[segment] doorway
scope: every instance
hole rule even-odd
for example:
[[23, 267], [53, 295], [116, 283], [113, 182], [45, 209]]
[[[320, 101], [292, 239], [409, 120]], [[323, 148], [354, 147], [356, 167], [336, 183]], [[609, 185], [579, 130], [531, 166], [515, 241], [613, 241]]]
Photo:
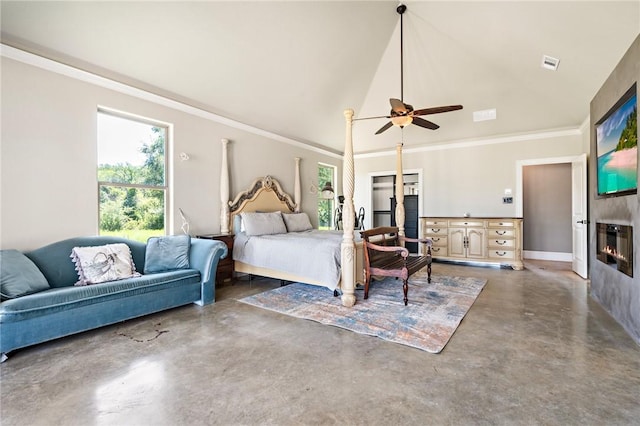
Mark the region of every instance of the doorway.
[[[391, 172], [371, 174], [371, 201], [372, 223], [373, 227], [388, 226], [396, 226], [395, 215], [396, 200], [395, 196], [396, 186], [396, 174]], [[421, 176], [421, 171], [411, 171], [407, 170], [403, 175], [405, 217], [404, 230], [406, 237], [418, 238], [419, 234], [418, 223], [421, 210], [421, 204], [419, 199]], [[406, 247], [412, 253], [419, 253], [419, 248], [417, 243], [407, 243]]]
[[[587, 265], [587, 182], [586, 153], [578, 156], [518, 161], [516, 165], [517, 183], [516, 216], [524, 218], [525, 232], [523, 233], [524, 257], [545, 260], [570, 261], [574, 272], [584, 278], [588, 276]], [[525, 167], [535, 166], [528, 170], [537, 182], [525, 182]], [[524, 206], [525, 199], [538, 200], [540, 206]], [[532, 247], [546, 247], [553, 247], [548, 251], [526, 250]], [[525, 190], [534, 191], [534, 194], [525, 194]], [[560, 235], [561, 241], [557, 240]]]

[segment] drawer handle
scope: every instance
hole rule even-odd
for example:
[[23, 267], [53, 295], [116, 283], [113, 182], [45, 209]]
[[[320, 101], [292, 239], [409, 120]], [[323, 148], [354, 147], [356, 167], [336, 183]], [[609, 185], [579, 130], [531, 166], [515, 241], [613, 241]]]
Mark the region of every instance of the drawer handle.
[[508, 232], [506, 231], [502, 231], [496, 230], [496, 233], [499, 235], [504, 235]]
[[502, 252], [502, 255], [500, 252], [496, 251], [496, 253], [495, 251], [496, 255], [501, 256], [505, 256], [506, 254], [506, 252]]
[[504, 245], [508, 242], [505, 240], [495, 240], [495, 242], [499, 245]]
[[432, 232], [436, 233], [440, 232], [440, 229], [439, 228], [437, 229], [432, 228], [432, 230], [431, 228]]
[[432, 247], [432, 251], [438, 252], [439, 250], [440, 252], [440, 248], [438, 247]]
[[440, 241], [440, 238], [432, 238], [433, 243], [434, 242], [436, 242]]

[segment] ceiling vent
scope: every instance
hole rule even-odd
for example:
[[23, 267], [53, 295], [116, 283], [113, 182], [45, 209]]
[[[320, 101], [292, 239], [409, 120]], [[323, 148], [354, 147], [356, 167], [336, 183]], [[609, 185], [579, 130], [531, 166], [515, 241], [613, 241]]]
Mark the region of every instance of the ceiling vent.
[[551, 57], [547, 55], [543, 55], [542, 62], [542, 64], [541, 64], [543, 68], [555, 71], [557, 70], [559, 63], [560, 60], [556, 58]]

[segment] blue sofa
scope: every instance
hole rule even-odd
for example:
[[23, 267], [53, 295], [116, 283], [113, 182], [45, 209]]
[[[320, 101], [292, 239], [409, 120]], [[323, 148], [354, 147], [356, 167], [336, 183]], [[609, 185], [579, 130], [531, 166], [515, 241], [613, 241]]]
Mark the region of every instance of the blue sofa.
[[128, 244], [137, 272], [144, 272], [146, 244], [117, 237], [98, 236], [73, 238], [51, 244], [24, 254], [33, 262], [46, 278], [50, 288], [30, 294], [2, 301], [0, 305], [0, 351], [1, 361], [6, 360], [8, 352], [20, 348], [190, 303], [205, 305], [213, 303], [215, 295], [215, 279], [218, 260], [227, 256], [227, 246], [220, 241], [191, 238], [189, 252], [189, 268], [148, 274], [137, 277], [86, 286], [73, 286], [78, 280], [78, 274], [70, 255], [74, 247], [86, 247], [117, 243]]

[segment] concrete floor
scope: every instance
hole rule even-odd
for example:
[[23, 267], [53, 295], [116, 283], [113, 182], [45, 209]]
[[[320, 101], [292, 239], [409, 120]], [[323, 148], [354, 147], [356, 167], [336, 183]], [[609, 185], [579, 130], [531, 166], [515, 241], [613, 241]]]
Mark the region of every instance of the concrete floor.
[[217, 303], [206, 307], [188, 306], [14, 352], [0, 368], [1, 425], [54, 425], [343, 424], [443, 424], [447, 425], [492, 424], [598, 425], [640, 423], [640, 348], [599, 305], [587, 296], [587, 283], [556, 262], [528, 262], [525, 271], [433, 264], [438, 274], [486, 277], [489, 282], [441, 354], [437, 355], [329, 326], [290, 317], [239, 303], [236, 299], [277, 286], [273, 280], [242, 281], [217, 289]]

